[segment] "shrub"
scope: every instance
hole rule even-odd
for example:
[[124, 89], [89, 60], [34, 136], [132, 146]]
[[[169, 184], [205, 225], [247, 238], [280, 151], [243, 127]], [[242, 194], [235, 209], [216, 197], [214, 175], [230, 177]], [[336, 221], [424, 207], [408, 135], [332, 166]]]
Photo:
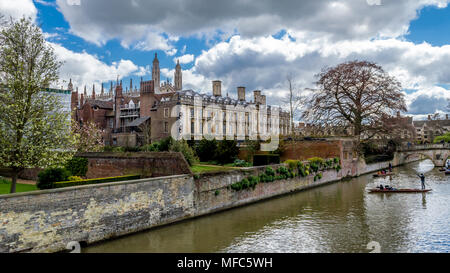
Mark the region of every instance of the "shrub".
[[126, 152], [139, 152], [140, 150], [140, 148], [136, 146], [125, 146], [127, 147], [123, 147], [125, 153]]
[[84, 185], [93, 184], [103, 183], [112, 182], [116, 182], [130, 180], [138, 179], [142, 176], [138, 175], [124, 175], [126, 176], [108, 177], [104, 178], [86, 179], [71, 181], [67, 181], [55, 182], [53, 187], [58, 188], [67, 187]]
[[314, 164], [319, 168], [325, 164], [325, 160], [319, 157], [311, 157], [313, 158], [309, 158], [308, 161], [312, 164]]
[[220, 164], [232, 163], [236, 159], [239, 152], [239, 147], [237, 147], [237, 142], [234, 140], [221, 140], [217, 146], [216, 159]]
[[258, 155], [254, 155], [253, 158], [253, 166], [262, 166], [274, 164], [279, 164], [280, 162], [280, 156], [275, 154], [260, 155], [260, 154]]
[[88, 170], [88, 160], [87, 158], [79, 157], [74, 157], [67, 161], [64, 168], [70, 172], [72, 176], [86, 176], [86, 174]]
[[259, 182], [259, 177], [257, 176], [249, 176], [248, 179], [250, 187], [255, 188], [255, 187]]
[[140, 151], [147, 152], [156, 152], [160, 151], [159, 147], [160, 145], [159, 141], [154, 143], [145, 145], [139, 148]]
[[219, 195], [220, 193], [220, 191], [218, 190], [215, 191], [215, 196]]
[[216, 140], [214, 139], [212, 140], [208, 140], [204, 138], [199, 143], [196, 147], [195, 149], [196, 153], [200, 160], [201, 161], [205, 162], [210, 161], [216, 159], [216, 155], [215, 152], [217, 149], [218, 145]]
[[39, 172], [36, 186], [40, 189], [50, 189], [54, 187], [55, 182], [62, 181], [66, 181], [70, 175], [71, 175], [69, 171], [64, 168], [49, 168]]
[[265, 171], [265, 173], [269, 176], [273, 176], [275, 175], [275, 171], [270, 167], [267, 167]]
[[170, 148], [175, 141], [171, 136], [168, 137], [159, 141], [159, 151], [169, 151], [170, 149]]
[[302, 163], [298, 160], [286, 160], [284, 163], [288, 165], [290, 170], [294, 170], [298, 168], [300, 162], [300, 164]]
[[319, 168], [319, 165], [316, 163], [312, 163], [314, 162], [310, 163], [310, 165], [309, 165], [311, 170], [314, 172], [317, 172]]
[[190, 166], [191, 166], [195, 163], [198, 162], [198, 158], [196, 157], [195, 153], [191, 147], [189, 146], [185, 140], [181, 140], [179, 141], [173, 141], [172, 145], [170, 147], [170, 151], [179, 152], [181, 152]]

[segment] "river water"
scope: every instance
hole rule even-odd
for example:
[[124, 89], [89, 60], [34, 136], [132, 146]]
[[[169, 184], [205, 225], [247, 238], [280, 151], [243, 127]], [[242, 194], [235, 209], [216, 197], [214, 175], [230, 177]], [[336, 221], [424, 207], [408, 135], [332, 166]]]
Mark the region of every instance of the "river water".
[[[379, 244], [381, 252], [450, 252], [450, 177], [438, 171], [429, 159], [393, 169], [396, 174], [391, 178], [373, 178], [371, 174], [345, 181], [287, 195], [242, 207], [162, 227], [104, 242], [84, 248], [82, 252], [334, 252], [369, 252], [366, 245], [373, 240]], [[369, 189], [381, 184], [386, 184], [399, 188], [420, 188], [420, 180], [415, 174], [423, 172], [426, 176], [427, 188], [433, 188], [431, 193], [401, 193], [393, 194], [367, 193]]]

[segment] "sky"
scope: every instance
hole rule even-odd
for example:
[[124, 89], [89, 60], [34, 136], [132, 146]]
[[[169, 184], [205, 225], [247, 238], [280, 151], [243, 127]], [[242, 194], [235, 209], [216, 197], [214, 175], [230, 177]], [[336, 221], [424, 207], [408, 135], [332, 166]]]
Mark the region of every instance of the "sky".
[[128, 88], [131, 78], [136, 86], [142, 76], [146, 80], [151, 79], [151, 65], [156, 52], [161, 66], [161, 82], [167, 80], [172, 81], [176, 61], [179, 60], [183, 71], [183, 89], [192, 89], [201, 93], [212, 93], [212, 80], [222, 80], [222, 93], [237, 98], [236, 86], [246, 86], [247, 100], [252, 100], [252, 91], [258, 89], [267, 95], [267, 103], [273, 105], [283, 105], [283, 99], [287, 93], [287, 76], [291, 75], [296, 89], [314, 88], [315, 76], [325, 67], [330, 67], [350, 60], [365, 60], [377, 63], [387, 72], [401, 82], [408, 109], [406, 114], [422, 120], [429, 114], [450, 112], [447, 107], [450, 94], [450, 0], [313, 0], [309, 1], [287, 0], [119, 0], [0, 0], [0, 13], [14, 18], [31, 17], [41, 28], [48, 42], [54, 47], [56, 55], [64, 64], [60, 72], [60, 82], [56, 85], [66, 87], [69, 80], [82, 91], [86, 85], [89, 94], [94, 84], [96, 92], [100, 92], [100, 84], [105, 83], [105, 89], [109, 91], [109, 83], [119, 77]]

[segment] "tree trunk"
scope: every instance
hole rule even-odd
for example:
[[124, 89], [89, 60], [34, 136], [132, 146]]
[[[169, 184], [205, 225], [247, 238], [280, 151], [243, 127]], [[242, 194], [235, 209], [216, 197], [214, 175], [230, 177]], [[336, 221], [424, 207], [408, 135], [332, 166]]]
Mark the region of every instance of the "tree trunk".
[[14, 169], [13, 168], [12, 179], [11, 184], [10, 193], [15, 193], [16, 191], [16, 185], [19, 171]]

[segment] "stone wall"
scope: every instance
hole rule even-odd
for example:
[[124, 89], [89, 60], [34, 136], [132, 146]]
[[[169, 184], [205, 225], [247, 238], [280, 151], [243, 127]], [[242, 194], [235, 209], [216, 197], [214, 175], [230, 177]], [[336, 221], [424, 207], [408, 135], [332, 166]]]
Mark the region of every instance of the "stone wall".
[[142, 230], [189, 217], [194, 215], [194, 196], [193, 179], [191, 175], [179, 175], [162, 178], [150, 178], [131, 181], [100, 184], [6, 195], [0, 195], [0, 252], [52, 252], [64, 250], [70, 241], [90, 243]]
[[[236, 191], [228, 187], [233, 183], [238, 182], [251, 175], [258, 175], [266, 170], [266, 166], [249, 168], [242, 170], [212, 174], [202, 174], [200, 178], [195, 180], [195, 201], [196, 215], [201, 215], [243, 205], [287, 193], [318, 186], [338, 180], [342, 177], [342, 171], [337, 172], [333, 169], [327, 170], [322, 172], [323, 178], [314, 181], [314, 174], [307, 177], [298, 177], [291, 179], [281, 180], [265, 183], [258, 183], [254, 189], [248, 189]], [[283, 164], [270, 166], [275, 170]]]
[[338, 157], [343, 158], [342, 154], [343, 144], [343, 140], [313, 140], [311, 141], [302, 141], [286, 142], [285, 145], [284, 150], [281, 157], [281, 161], [284, 161], [288, 159], [292, 159], [305, 160], [312, 157], [318, 157], [327, 158]]
[[87, 178], [95, 178], [117, 176], [132, 174], [140, 174], [144, 177], [156, 177], [183, 174], [191, 174], [189, 166], [182, 154], [173, 152], [155, 152], [123, 153], [104, 153], [87, 153], [79, 154], [78, 156], [88, 158], [88, 167]]

